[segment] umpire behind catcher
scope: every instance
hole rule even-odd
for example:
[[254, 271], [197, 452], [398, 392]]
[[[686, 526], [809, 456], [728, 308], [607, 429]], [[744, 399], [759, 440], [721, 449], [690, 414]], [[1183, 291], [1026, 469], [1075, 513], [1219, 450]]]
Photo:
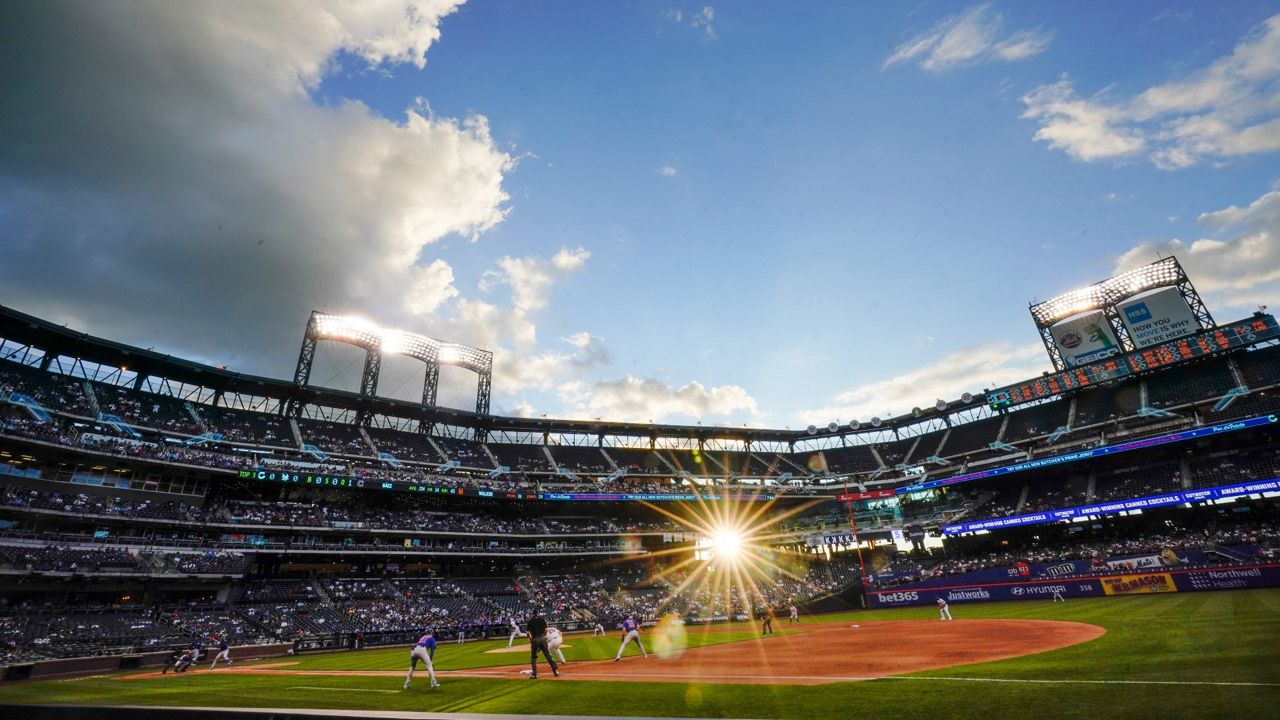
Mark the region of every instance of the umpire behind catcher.
[[531, 674], [530, 679], [537, 679], [537, 662], [539, 649], [542, 652], [549, 664], [554, 676], [559, 676], [557, 665], [551, 654], [548, 646], [547, 629], [548, 625], [544, 618], [535, 610], [533, 615], [527, 623], [526, 629], [530, 639], [531, 657]]

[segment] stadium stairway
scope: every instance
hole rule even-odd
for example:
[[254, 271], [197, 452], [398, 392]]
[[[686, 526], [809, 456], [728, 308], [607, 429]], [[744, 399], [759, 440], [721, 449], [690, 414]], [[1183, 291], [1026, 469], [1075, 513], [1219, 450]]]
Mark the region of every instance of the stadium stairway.
[[430, 435], [424, 435], [421, 436], [439, 457], [441, 462], [447, 463], [451, 461], [451, 459], [445, 451], [432, 439]]
[[487, 443], [485, 443], [480, 446], [486, 455], [492, 463], [492, 467], [487, 469], [496, 469], [503, 466], [502, 464], [497, 458], [489, 447]]
[[85, 379], [82, 383], [84, 398], [91, 418], [97, 418], [101, 416], [101, 411], [97, 397], [91, 382]]
[[553, 472], [559, 472], [560, 468], [559, 464], [556, 461], [551, 452], [549, 447], [544, 443], [540, 448], [553, 470]]
[[183, 406], [187, 413], [197, 425], [200, 429], [202, 435], [208, 435], [211, 431], [206, 421], [199, 413], [192, 402], [188, 401], [184, 401]]
[[293, 437], [297, 448], [301, 449], [305, 444], [299, 425], [296, 419], [291, 417], [288, 421], [292, 436]]
[[374, 441], [364, 426], [358, 426], [358, 433], [372, 452], [374, 457], [380, 457], [380, 452]]

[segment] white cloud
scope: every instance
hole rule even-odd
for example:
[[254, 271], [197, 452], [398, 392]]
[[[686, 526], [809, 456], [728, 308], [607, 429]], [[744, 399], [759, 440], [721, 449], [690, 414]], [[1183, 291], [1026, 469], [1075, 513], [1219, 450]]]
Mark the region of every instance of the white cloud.
[[921, 68], [929, 72], [936, 72], [988, 62], [1013, 62], [1022, 60], [1044, 52], [1052, 41], [1051, 35], [1040, 30], [1023, 29], [1001, 38], [1003, 18], [1000, 13], [992, 12], [990, 4], [981, 4], [941, 21], [930, 30], [899, 45], [883, 63], [882, 69], [905, 62], [916, 61]]
[[293, 345], [311, 308], [371, 315], [382, 324], [433, 332], [433, 317], [459, 302], [451, 265], [423, 254], [426, 248], [451, 234], [472, 238], [504, 221], [508, 199], [502, 183], [517, 161], [494, 142], [486, 117], [438, 118], [423, 101], [412, 103], [399, 118], [384, 118], [361, 103], [337, 98], [319, 104], [312, 97], [341, 59], [378, 72], [421, 68], [455, 0], [343, 2], [141, 1], [121, 4], [71, 3], [0, 4], [0, 71], [7, 79], [0, 90], [0, 200], [6, 220], [0, 230], [0, 280], [29, 312], [57, 319], [77, 317], [85, 331], [228, 363], [232, 368], [282, 377], [293, 363]]
[[507, 395], [530, 389], [548, 390], [564, 382], [571, 377], [580, 378], [589, 371], [609, 365], [612, 360], [612, 353], [603, 339], [586, 332], [580, 332], [560, 340], [573, 347], [574, 351], [549, 350], [522, 352], [502, 347], [495, 352], [494, 367], [494, 385], [499, 392]]
[[657, 168], [656, 172], [665, 177], [675, 177], [678, 173], [678, 169], [671, 165], [664, 165]]
[[1040, 121], [1041, 127], [1034, 137], [1083, 161], [1118, 158], [1131, 156], [1144, 150], [1147, 144], [1142, 134], [1133, 129], [1122, 126], [1123, 116], [1121, 112], [1095, 99], [1082, 99], [1076, 96], [1071, 80], [1065, 77], [1055, 84], [1041, 86], [1021, 98], [1027, 107], [1022, 117]]
[[620, 421], [659, 423], [674, 420], [700, 420], [724, 422], [733, 418], [760, 417], [757, 402], [740, 386], [728, 385], [709, 388], [696, 381], [677, 387], [653, 378], [640, 378], [627, 375], [620, 379], [588, 383], [580, 381], [565, 382], [558, 389], [558, 395], [565, 409], [565, 417], [584, 419], [603, 418]]
[[1056, 83], [1039, 87], [1022, 97], [1026, 108], [1022, 117], [1038, 121], [1040, 128], [1034, 138], [1085, 162], [1128, 158], [1144, 153], [1160, 169], [1178, 169], [1207, 161], [1220, 162], [1233, 157], [1280, 151], [1280, 48], [1280, 14], [1263, 22], [1236, 45], [1232, 52], [1184, 78], [1151, 87], [1127, 99], [1110, 99], [1110, 87], [1087, 99], [1079, 96], [1072, 81], [1065, 76]]
[[1233, 206], [1199, 215], [1198, 222], [1219, 237], [1202, 238], [1189, 243], [1178, 239], [1143, 243], [1122, 254], [1116, 261], [1115, 268], [1117, 272], [1143, 265], [1156, 260], [1160, 254], [1177, 256], [1197, 289], [1212, 309], [1225, 307], [1240, 310], [1251, 310], [1257, 304], [1275, 304], [1280, 295], [1280, 191], [1271, 191], [1244, 207]]
[[547, 305], [549, 289], [555, 281], [582, 267], [590, 256], [590, 252], [579, 246], [575, 249], [562, 248], [549, 261], [534, 257], [516, 258], [505, 256], [497, 260], [498, 269], [485, 272], [481, 279], [480, 288], [486, 291], [505, 284], [511, 289], [515, 306], [520, 311], [527, 312], [542, 309]]
[[701, 29], [708, 40], [714, 40], [718, 37], [713, 25], [715, 18], [715, 10], [712, 6], [708, 5], [693, 15], [690, 21], [690, 26], [696, 29]]
[[1041, 344], [1015, 346], [1005, 343], [991, 343], [981, 346], [960, 350], [928, 364], [894, 377], [866, 384], [841, 393], [825, 406], [801, 412], [800, 417], [803, 423], [821, 425], [834, 421], [847, 422], [854, 420], [865, 422], [874, 417], [887, 418], [909, 412], [914, 407], [931, 407], [937, 399], [954, 400], [966, 391], [978, 395], [983, 388], [992, 388], [1026, 379], [1052, 367]]

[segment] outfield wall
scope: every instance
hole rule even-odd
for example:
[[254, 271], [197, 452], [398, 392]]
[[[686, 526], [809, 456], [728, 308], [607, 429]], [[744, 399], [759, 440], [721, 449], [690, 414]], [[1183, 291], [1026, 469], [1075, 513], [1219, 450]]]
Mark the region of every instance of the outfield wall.
[[888, 589], [868, 590], [868, 599], [872, 608], [935, 605], [939, 597], [951, 604], [970, 602], [1009, 600], [1050, 600], [1057, 591], [1063, 598], [1102, 597], [1125, 595], [1280, 587], [1280, 563], [1257, 564], [1188, 568], [1174, 567], [1132, 570], [1086, 576], [1074, 575], [1052, 578], [1040, 578], [982, 582], [964, 582], [962, 578], [938, 578], [926, 583], [916, 583], [896, 586]]
[[[157, 668], [163, 667], [171, 652], [167, 650], [136, 653], [73, 658], [61, 658], [12, 663], [0, 668], [0, 681], [28, 680], [115, 672], [122, 670]], [[231, 646], [231, 658], [237, 660], [286, 656], [293, 650], [290, 643], [272, 643], [268, 644]], [[207, 648], [201, 655], [201, 662], [212, 662], [213, 654]]]

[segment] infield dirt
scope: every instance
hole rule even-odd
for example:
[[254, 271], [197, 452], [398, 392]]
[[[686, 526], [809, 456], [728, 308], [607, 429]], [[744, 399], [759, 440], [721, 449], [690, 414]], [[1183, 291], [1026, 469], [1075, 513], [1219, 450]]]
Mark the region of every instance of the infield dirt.
[[[792, 633], [688, 649], [678, 658], [662, 660], [652, 653], [648, 659], [631, 655], [621, 661], [572, 661], [562, 669], [562, 680], [738, 683], [810, 685], [870, 679], [1030, 655], [1094, 640], [1107, 632], [1104, 628], [1086, 623], [1038, 620], [939, 620], [864, 621], [855, 628], [846, 623], [814, 623]], [[267, 665], [235, 666], [214, 672], [253, 675], [335, 676], [374, 676], [403, 677], [403, 671], [319, 670], [289, 670], [284, 662]], [[527, 664], [466, 670], [436, 671], [442, 679], [452, 676], [506, 678], [520, 677]], [[158, 672], [131, 674], [122, 679], [139, 680], [161, 678]]]

